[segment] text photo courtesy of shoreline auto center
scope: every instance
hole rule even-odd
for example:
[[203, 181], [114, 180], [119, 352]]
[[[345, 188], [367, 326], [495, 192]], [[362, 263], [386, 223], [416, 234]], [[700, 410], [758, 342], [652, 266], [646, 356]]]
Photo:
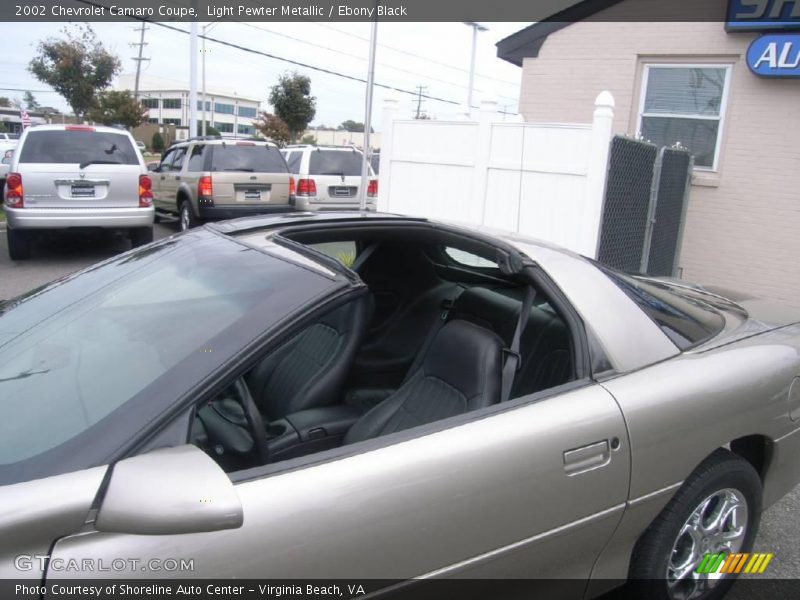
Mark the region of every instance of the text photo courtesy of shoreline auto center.
[[800, 596], [800, 30], [800, 0], [165, 0], [8, 0], [0, 9], [0, 599], [239, 599], [780, 600]]

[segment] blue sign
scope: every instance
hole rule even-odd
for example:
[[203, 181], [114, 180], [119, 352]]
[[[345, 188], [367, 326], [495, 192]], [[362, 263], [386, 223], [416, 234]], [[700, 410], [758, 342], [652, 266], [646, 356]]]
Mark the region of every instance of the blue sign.
[[729, 31], [765, 31], [779, 29], [800, 29], [800, 0], [729, 0], [726, 28]]
[[800, 77], [800, 34], [770, 34], [759, 37], [751, 43], [746, 56], [748, 66], [753, 73], [766, 77]]

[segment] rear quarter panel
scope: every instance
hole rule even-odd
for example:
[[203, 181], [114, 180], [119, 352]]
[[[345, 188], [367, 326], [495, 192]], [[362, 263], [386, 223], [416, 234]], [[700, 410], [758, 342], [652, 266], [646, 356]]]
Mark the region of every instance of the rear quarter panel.
[[[779, 484], [771, 482], [769, 458], [773, 455], [775, 441], [787, 439], [800, 425], [790, 419], [790, 387], [794, 378], [800, 374], [800, 325], [792, 325], [710, 350], [685, 353], [677, 357], [605, 382], [604, 386], [617, 400], [626, 418], [632, 451], [631, 500], [636, 499], [684, 480], [705, 457], [734, 439], [751, 435], [763, 435], [769, 440], [765, 481], [765, 506], [779, 498], [773, 497], [790, 482]], [[796, 456], [794, 464], [800, 464], [800, 456]]]

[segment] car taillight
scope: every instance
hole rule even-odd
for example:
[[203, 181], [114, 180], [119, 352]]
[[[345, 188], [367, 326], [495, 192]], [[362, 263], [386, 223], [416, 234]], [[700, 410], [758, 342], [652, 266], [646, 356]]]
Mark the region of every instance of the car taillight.
[[290, 177], [289, 184], [289, 195], [293, 197], [296, 193], [296, 183], [294, 177]]
[[139, 175], [139, 208], [147, 208], [151, 206], [153, 202], [152, 185], [152, 179], [147, 175]]
[[376, 197], [378, 193], [378, 180], [370, 180], [367, 190], [367, 197]]
[[212, 180], [211, 176], [201, 176], [198, 183], [198, 197], [209, 197], [213, 196], [213, 189]]
[[19, 173], [9, 173], [6, 179], [6, 184], [5, 205], [11, 208], [24, 208], [22, 177]]
[[313, 196], [317, 194], [315, 181], [312, 179], [300, 179], [297, 183], [297, 195]]
[[65, 127], [65, 131], [75, 131], [94, 132], [95, 128], [91, 126], [77, 125], [69, 125]]

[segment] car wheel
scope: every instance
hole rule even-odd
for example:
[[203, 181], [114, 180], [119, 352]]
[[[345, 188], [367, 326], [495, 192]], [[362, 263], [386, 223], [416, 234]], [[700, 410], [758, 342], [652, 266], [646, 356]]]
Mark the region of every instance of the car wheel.
[[194, 227], [197, 226], [197, 220], [192, 209], [190, 202], [187, 200], [183, 200], [180, 205], [179, 210], [179, 226], [181, 231], [185, 231]]
[[30, 258], [30, 237], [29, 232], [22, 230], [18, 230], [6, 228], [8, 250], [10, 259], [15, 261], [20, 260], [24, 260]]
[[153, 241], [153, 230], [152, 226], [147, 228], [136, 228], [130, 230], [130, 236], [131, 244], [133, 248], [147, 244]]
[[698, 573], [698, 569], [706, 554], [732, 554], [749, 552], [755, 539], [761, 514], [762, 485], [759, 475], [749, 463], [727, 450], [718, 450], [704, 461], [687, 480], [638, 541], [633, 554], [629, 576], [634, 596], [663, 600], [714, 600], [722, 597], [732, 584], [735, 576], [718, 573]]

